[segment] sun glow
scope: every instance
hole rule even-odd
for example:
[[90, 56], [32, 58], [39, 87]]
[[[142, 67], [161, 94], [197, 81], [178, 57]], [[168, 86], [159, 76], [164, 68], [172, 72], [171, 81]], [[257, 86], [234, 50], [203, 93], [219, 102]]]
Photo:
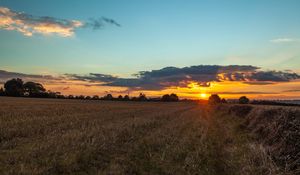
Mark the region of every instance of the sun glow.
[[200, 97], [204, 99], [205, 98], [207, 97], [207, 94], [203, 93], [202, 94], [201, 92]]

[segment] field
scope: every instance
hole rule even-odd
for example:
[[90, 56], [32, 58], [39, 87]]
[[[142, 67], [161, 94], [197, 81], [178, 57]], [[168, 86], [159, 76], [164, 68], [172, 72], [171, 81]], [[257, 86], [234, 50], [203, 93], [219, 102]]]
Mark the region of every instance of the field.
[[159, 102], [130, 102], [75, 100], [8, 98], [1, 97], [0, 102], [0, 174], [201, 174], [207, 175], [260, 174], [294, 174], [277, 164], [276, 160], [266, 150], [265, 144], [257, 138], [258, 134], [246, 128], [245, 123], [252, 123], [241, 117], [235, 117], [229, 112], [216, 112], [217, 110], [226, 111], [222, 109], [213, 109], [201, 104], [186, 102], [163, 103]]

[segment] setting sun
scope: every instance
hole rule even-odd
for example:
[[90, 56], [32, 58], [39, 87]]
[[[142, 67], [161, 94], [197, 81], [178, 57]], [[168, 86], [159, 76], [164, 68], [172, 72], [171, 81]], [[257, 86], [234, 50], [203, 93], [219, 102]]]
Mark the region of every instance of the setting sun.
[[201, 93], [200, 96], [202, 98], [206, 98], [207, 96], [207, 94], [203, 93]]

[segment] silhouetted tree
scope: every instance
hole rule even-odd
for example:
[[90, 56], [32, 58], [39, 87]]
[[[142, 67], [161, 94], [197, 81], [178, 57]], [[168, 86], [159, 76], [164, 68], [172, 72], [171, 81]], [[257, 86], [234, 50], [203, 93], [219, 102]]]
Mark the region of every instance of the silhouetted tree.
[[177, 95], [173, 93], [172, 94], [168, 95], [170, 94], [166, 94], [162, 96], [161, 100], [167, 102], [172, 102], [179, 101], [179, 99]]
[[91, 98], [94, 100], [99, 100], [99, 96], [97, 95], [95, 95]]
[[61, 95], [57, 95], [56, 98], [63, 99], [67, 98], [65, 96], [60, 94]]
[[90, 96], [86, 96], [85, 99], [90, 100], [92, 98]]
[[69, 95], [68, 98], [69, 99], [74, 99], [74, 96], [73, 95]]
[[169, 101], [170, 97], [170, 95], [168, 94], [166, 94], [162, 96], [161, 100], [164, 101]]
[[23, 85], [24, 93], [31, 97], [43, 97], [43, 94], [44, 96], [46, 90], [43, 86], [42, 84], [33, 82], [27, 82]]
[[48, 98], [57, 98], [58, 95], [60, 95], [60, 93], [49, 91], [47, 91], [47, 94]]
[[4, 96], [5, 94], [4, 90], [2, 89], [4, 88], [0, 88], [0, 96]]
[[123, 100], [123, 96], [121, 95], [119, 95], [118, 98], [118, 100], [122, 101]]
[[123, 99], [125, 100], [123, 101], [129, 101], [130, 99], [128, 95], [125, 95]]
[[221, 103], [221, 99], [218, 94], [213, 94], [209, 97], [208, 102], [211, 104], [217, 104]]
[[227, 103], [226, 99], [224, 98], [222, 98], [221, 103]]
[[23, 83], [22, 79], [16, 78], [18, 79], [12, 79], [7, 81], [4, 85], [5, 90], [5, 94], [8, 96], [13, 96], [17, 97], [19, 96], [23, 96], [24, 92], [23, 87]]
[[145, 94], [141, 93], [140, 94], [138, 98], [139, 101], [147, 101], [147, 98]]
[[85, 99], [85, 96], [81, 95], [80, 96], [79, 94], [78, 99]]
[[102, 98], [105, 100], [113, 100], [113, 96], [111, 94], [108, 94]]
[[250, 100], [245, 96], [241, 96], [239, 99], [239, 103], [242, 104], [248, 104]]
[[176, 101], [179, 101], [179, 99], [177, 95], [173, 93], [170, 95], [170, 101], [174, 101], [172, 102]]

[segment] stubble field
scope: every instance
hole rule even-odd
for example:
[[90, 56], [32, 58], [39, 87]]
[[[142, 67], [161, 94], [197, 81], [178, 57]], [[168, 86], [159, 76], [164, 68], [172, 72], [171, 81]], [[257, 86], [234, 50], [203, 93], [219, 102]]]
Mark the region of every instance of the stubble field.
[[207, 175], [234, 174], [281, 174], [282, 170], [278, 169], [262, 145], [255, 141], [252, 136], [241, 127], [242, 119], [219, 115], [213, 112], [207, 106], [195, 103], [187, 102], [164, 103], [160, 102], [131, 102], [66, 100], [44, 99], [9, 98], [0, 98], [0, 174], [203, 174]]

